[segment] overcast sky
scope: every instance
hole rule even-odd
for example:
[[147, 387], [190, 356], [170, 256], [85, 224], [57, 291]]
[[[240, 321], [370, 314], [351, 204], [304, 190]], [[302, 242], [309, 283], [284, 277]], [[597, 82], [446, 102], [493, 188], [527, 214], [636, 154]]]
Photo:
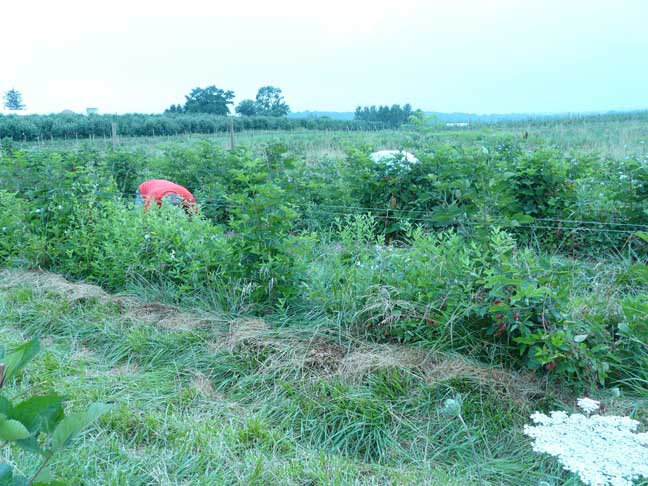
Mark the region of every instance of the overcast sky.
[[161, 0], [22, 0], [3, 3], [0, 13], [0, 92], [14, 87], [21, 91], [30, 112], [54, 112], [98, 107], [101, 112], [160, 112], [173, 103], [183, 102], [191, 87], [213, 85], [236, 92], [237, 101], [253, 97], [260, 85], [280, 86], [292, 110], [352, 111], [358, 105], [407, 103], [426, 110], [486, 113], [592, 111], [648, 108], [648, 0], [375, 0], [364, 2], [352, 0], [235, 0], [231, 1]]

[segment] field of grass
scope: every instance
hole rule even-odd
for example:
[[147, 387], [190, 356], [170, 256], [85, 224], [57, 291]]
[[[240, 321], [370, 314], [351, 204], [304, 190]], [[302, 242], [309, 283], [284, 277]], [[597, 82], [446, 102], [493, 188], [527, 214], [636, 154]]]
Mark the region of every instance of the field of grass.
[[[178, 484], [477, 484], [477, 468], [490, 484], [536, 484], [539, 478], [562, 478], [557, 469], [519, 448], [519, 426], [525, 422], [533, 400], [554, 401], [559, 397], [532, 377], [478, 364], [470, 359], [417, 347], [369, 343], [347, 336], [332, 335], [326, 327], [295, 325], [249, 318], [236, 318], [204, 312], [193, 313], [163, 305], [140, 303], [132, 297], [114, 297], [91, 285], [70, 283], [51, 274], [12, 271], [1, 274], [2, 342], [17, 343], [27, 336], [40, 335], [47, 350], [34, 368], [21, 379], [21, 386], [37, 392], [53, 387], [71, 397], [73, 405], [99, 400], [115, 404], [115, 410], [53, 467], [72, 484], [119, 485]], [[439, 414], [439, 402], [459, 392], [466, 396], [466, 418], [478, 442], [477, 464], [460, 423]], [[13, 459], [29, 468], [22, 455], [5, 452], [4, 459]]]
[[[237, 134], [234, 152], [226, 135], [124, 139], [117, 153], [103, 140], [26, 144], [3, 142], [0, 158], [0, 259], [0, 340], [8, 349], [37, 336], [45, 349], [20, 376], [2, 389], [10, 396], [57, 391], [66, 395], [71, 409], [99, 400], [114, 407], [51, 464], [52, 472], [71, 485], [267, 485], [497, 484], [508, 485], [581, 485], [551, 458], [534, 453], [522, 430], [533, 411], [575, 410], [575, 399], [586, 393], [606, 404], [606, 412], [629, 416], [648, 426], [648, 245], [645, 241], [648, 180], [643, 120], [598, 120], [576, 124], [487, 126], [462, 130], [351, 132], [254, 132]], [[173, 179], [191, 188], [202, 204], [202, 216], [190, 220], [170, 207], [143, 213], [132, 210], [132, 194], [139, 181], [151, 176]], [[385, 148], [408, 148], [420, 158], [420, 165], [400, 172], [370, 163], [368, 152]], [[32, 457], [14, 446], [1, 448], [2, 460], [26, 474], [38, 467]], [[443, 413], [446, 399], [461, 401], [461, 416]]]

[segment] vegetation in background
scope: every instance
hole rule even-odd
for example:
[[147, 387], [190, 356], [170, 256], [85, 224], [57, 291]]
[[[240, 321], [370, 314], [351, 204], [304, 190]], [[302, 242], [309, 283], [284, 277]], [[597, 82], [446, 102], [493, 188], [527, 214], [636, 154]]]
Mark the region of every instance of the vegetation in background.
[[355, 111], [354, 116], [355, 120], [371, 122], [377, 122], [385, 126], [392, 128], [396, 128], [408, 122], [410, 118], [414, 113], [409, 102], [402, 107], [397, 104], [390, 106], [368, 106], [362, 107], [358, 106]]
[[177, 105], [172, 105], [167, 111], [171, 113], [197, 113], [210, 114], [224, 116], [230, 114], [228, 105], [233, 104], [234, 92], [230, 90], [222, 90], [212, 85], [204, 88], [196, 87], [189, 94], [185, 96], [186, 100], [183, 106]]
[[111, 137], [112, 123], [117, 123], [119, 137], [170, 136], [193, 134], [216, 134], [220, 132], [228, 132], [233, 125], [234, 131], [253, 130], [354, 130], [354, 131], [385, 128], [381, 125], [371, 122], [347, 121], [318, 118], [291, 119], [275, 116], [256, 116], [232, 117], [202, 113], [189, 113], [168, 111], [162, 115], [127, 114], [123, 115], [92, 115], [66, 114], [44, 115], [0, 115], [0, 139], [10, 138], [16, 141], [50, 141], [56, 139], [80, 141], [101, 138], [104, 142]]
[[256, 100], [242, 100], [236, 108], [236, 113], [245, 116], [269, 116], [280, 117], [285, 116], [289, 113], [290, 109], [283, 97], [281, 89], [271, 86], [265, 86], [258, 89]]

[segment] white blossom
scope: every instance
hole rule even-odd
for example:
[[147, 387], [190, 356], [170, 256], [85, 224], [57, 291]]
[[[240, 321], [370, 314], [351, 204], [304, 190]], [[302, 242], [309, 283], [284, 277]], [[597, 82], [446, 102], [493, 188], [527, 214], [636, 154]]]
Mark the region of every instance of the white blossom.
[[[577, 475], [588, 486], [631, 486], [633, 481], [643, 477], [648, 479], [648, 433], [636, 433], [639, 422], [628, 417], [573, 414], [554, 411], [548, 416], [538, 412], [534, 413], [531, 418], [535, 425], [526, 425], [523, 432], [533, 439], [533, 451], [540, 453], [546, 453], [556, 457], [565, 469]], [[592, 403], [585, 402], [591, 411]]]
[[587, 397], [577, 399], [577, 404], [579, 408], [583, 410], [588, 415], [600, 409], [600, 402], [591, 399]]

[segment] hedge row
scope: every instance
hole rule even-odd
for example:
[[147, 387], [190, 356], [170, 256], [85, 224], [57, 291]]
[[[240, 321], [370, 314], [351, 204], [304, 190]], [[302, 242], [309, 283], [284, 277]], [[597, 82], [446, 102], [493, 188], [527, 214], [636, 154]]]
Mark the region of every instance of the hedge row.
[[229, 131], [232, 123], [235, 130], [280, 130], [303, 129], [334, 130], [366, 130], [387, 128], [380, 123], [351, 120], [337, 120], [326, 118], [313, 118], [293, 119], [281, 117], [232, 117], [203, 114], [173, 114], [155, 115], [141, 114], [107, 115], [51, 114], [53, 115], [0, 115], [0, 138], [10, 138], [17, 141], [35, 141], [41, 139], [67, 139], [110, 136], [113, 122], [117, 124], [119, 134], [123, 136], [145, 136], [174, 135], [190, 133], [212, 133]]

